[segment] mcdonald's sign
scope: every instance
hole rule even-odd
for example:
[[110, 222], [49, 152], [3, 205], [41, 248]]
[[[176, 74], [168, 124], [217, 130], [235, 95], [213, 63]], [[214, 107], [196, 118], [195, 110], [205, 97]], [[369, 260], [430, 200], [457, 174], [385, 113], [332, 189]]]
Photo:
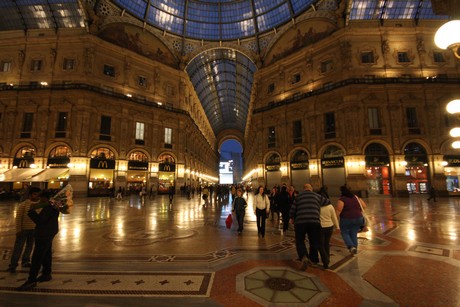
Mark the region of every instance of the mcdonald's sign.
[[99, 169], [115, 169], [115, 162], [114, 160], [100, 159], [96, 159], [92, 158], [90, 162], [90, 168]]
[[35, 163], [33, 158], [15, 158], [13, 162], [13, 166], [15, 166], [18, 168], [29, 168], [31, 164]]
[[175, 164], [170, 164], [160, 163], [159, 166], [159, 171], [164, 172], [175, 172]]

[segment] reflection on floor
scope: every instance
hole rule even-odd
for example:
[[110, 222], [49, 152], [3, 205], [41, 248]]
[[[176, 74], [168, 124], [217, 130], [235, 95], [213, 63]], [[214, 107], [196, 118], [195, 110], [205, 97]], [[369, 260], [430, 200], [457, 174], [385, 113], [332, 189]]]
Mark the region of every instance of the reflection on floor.
[[358, 256], [352, 257], [347, 251], [339, 234], [335, 233], [332, 240], [330, 269], [326, 270], [316, 266], [309, 266], [306, 271], [298, 271], [292, 228], [283, 234], [277, 218], [267, 220], [267, 233], [264, 239], [258, 238], [252, 206], [252, 195], [247, 196], [249, 204], [242, 236], [237, 234], [235, 225], [230, 229], [225, 228], [225, 219], [232, 210], [228, 200], [205, 207], [198, 195], [190, 200], [177, 195], [171, 205], [167, 197], [160, 195], [141, 203], [136, 195], [119, 201], [102, 198], [77, 198], [72, 214], [60, 216], [60, 231], [54, 240], [53, 279], [27, 292], [17, 292], [14, 290], [26, 280], [28, 270], [20, 269], [14, 274], [6, 272], [15, 236], [14, 220], [17, 202], [0, 202], [0, 246], [2, 253], [0, 280], [0, 306], [55, 306], [67, 305], [142, 306], [266, 306], [344, 306], [398, 306], [456, 306], [460, 300], [460, 246], [460, 198], [445, 198], [431, 203], [422, 195], [405, 198], [367, 198], [373, 224], [372, 231], [360, 235]]

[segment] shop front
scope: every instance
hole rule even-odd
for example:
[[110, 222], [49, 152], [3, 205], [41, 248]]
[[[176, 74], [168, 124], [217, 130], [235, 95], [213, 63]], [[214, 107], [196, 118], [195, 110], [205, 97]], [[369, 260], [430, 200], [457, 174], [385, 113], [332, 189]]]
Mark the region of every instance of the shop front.
[[113, 153], [109, 149], [103, 148], [99, 148], [94, 151], [91, 155], [90, 164], [89, 181], [88, 186], [88, 196], [111, 196], [113, 193], [113, 182], [114, 178], [115, 162]]
[[175, 175], [176, 167], [174, 158], [170, 155], [162, 155], [159, 160], [158, 185], [158, 194], [167, 194], [170, 188], [175, 188]]
[[138, 194], [138, 192], [142, 190], [143, 187], [147, 187], [148, 173], [148, 159], [145, 153], [139, 152], [132, 152], [128, 157], [127, 183], [127, 187], [129, 192]]
[[372, 143], [366, 147], [365, 153], [366, 171], [367, 186], [369, 195], [391, 195], [391, 190], [390, 161], [389, 157], [388, 152], [384, 146], [380, 144], [376, 143]]
[[333, 145], [326, 148], [321, 160], [322, 176], [323, 186], [327, 187], [328, 192], [329, 196], [340, 196], [340, 187], [346, 183], [345, 170], [344, 155], [343, 151], [338, 147]]
[[406, 177], [406, 186], [409, 194], [421, 194], [429, 192], [429, 182], [428, 180], [429, 176], [428, 159], [426, 151], [424, 147], [417, 143], [410, 143], [404, 149], [406, 165], [406, 169], [405, 173]]
[[446, 188], [450, 195], [460, 195], [459, 176], [460, 178], [460, 156], [452, 155], [445, 155], [443, 158], [444, 162], [445, 160], [444, 174], [446, 178]]
[[303, 150], [297, 150], [293, 155], [290, 162], [291, 178], [291, 183], [297, 190], [301, 191], [305, 183], [310, 183], [310, 174], [308, 157], [307, 153]]
[[273, 153], [266, 159], [265, 163], [266, 177], [266, 186], [269, 190], [270, 189], [276, 185], [280, 185], [282, 184], [281, 179], [281, 160], [279, 155], [275, 153]]

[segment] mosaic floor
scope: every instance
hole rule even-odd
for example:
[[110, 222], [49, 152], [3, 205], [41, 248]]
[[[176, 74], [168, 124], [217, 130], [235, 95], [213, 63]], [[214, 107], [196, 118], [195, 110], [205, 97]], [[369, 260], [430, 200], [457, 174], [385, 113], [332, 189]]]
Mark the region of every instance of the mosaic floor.
[[118, 201], [101, 198], [78, 198], [72, 214], [60, 216], [60, 231], [54, 240], [53, 267], [53, 279], [27, 292], [18, 292], [14, 290], [26, 280], [28, 271], [20, 268], [13, 274], [6, 272], [15, 236], [14, 221], [17, 203], [5, 201], [0, 203], [0, 306], [63, 306], [127, 306], [264, 306], [458, 306], [460, 299], [460, 218], [460, 198], [442, 198], [431, 204], [421, 195], [404, 198], [368, 198], [369, 212], [373, 222], [372, 231], [360, 235], [358, 256], [352, 257], [345, 248], [339, 233], [334, 233], [331, 243], [331, 261], [329, 270], [311, 264], [306, 271], [298, 270], [300, 264], [296, 259], [293, 230], [282, 233], [276, 218], [268, 223], [265, 239], [258, 239], [250, 194], [243, 234], [238, 237], [235, 224], [230, 230], [225, 227], [225, 220], [231, 209], [227, 201], [204, 207], [198, 197], [189, 200], [178, 195], [170, 206], [167, 197], [160, 195], [143, 203], [135, 196]]

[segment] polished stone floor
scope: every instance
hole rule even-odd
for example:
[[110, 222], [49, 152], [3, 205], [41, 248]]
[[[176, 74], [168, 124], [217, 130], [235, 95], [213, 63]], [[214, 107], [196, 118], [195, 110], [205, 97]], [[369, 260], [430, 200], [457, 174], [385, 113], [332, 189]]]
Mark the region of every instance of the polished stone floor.
[[347, 251], [339, 234], [333, 234], [331, 250], [331, 264], [328, 270], [312, 266], [301, 272], [295, 254], [293, 230], [281, 233], [278, 221], [268, 221], [265, 239], [258, 239], [252, 205], [252, 194], [248, 199], [249, 204], [243, 234], [238, 237], [235, 222], [231, 229], [225, 228], [225, 220], [231, 210], [228, 201], [204, 207], [198, 196], [190, 200], [177, 194], [171, 205], [166, 195], [161, 195], [142, 203], [137, 196], [127, 197], [120, 201], [103, 198], [77, 198], [71, 215], [60, 215], [60, 231], [54, 240], [53, 267], [53, 279], [28, 292], [16, 292], [15, 288], [23, 283], [27, 276], [27, 270], [21, 269], [12, 274], [6, 272], [15, 236], [14, 219], [17, 202], [0, 201], [0, 245], [2, 257], [0, 261], [0, 306], [268, 306], [459, 306], [460, 299], [460, 198], [439, 198], [437, 202], [427, 202], [426, 196], [418, 195], [407, 198], [367, 198], [372, 223], [372, 231], [360, 235], [359, 255], [352, 257]]

